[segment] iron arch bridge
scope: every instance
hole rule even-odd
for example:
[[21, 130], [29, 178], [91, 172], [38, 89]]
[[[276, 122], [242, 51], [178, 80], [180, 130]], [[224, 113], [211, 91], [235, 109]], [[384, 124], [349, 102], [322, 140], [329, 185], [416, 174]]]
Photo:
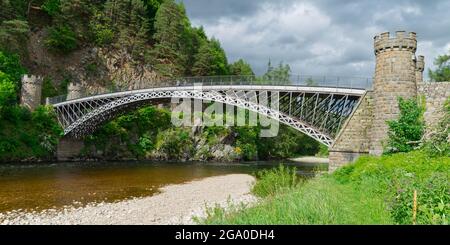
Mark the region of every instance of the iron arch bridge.
[[[173, 98], [207, 100], [246, 109], [278, 121], [294, 128], [327, 146], [331, 146], [336, 136], [344, 123], [356, 107], [360, 99], [371, 85], [371, 80], [367, 78], [351, 77], [331, 77], [291, 76], [287, 78], [276, 78], [270, 77], [260, 78], [253, 76], [218, 76], [214, 77], [192, 77], [158, 81], [158, 87], [142, 84], [134, 85], [134, 87], [115, 88], [105, 91], [92, 94], [82, 94], [78, 99], [70, 99], [70, 95], [47, 98], [47, 103], [53, 106], [60, 124], [64, 130], [64, 135], [71, 137], [80, 138], [90, 134], [102, 124], [122, 113], [147, 105], [168, 102]], [[262, 104], [261, 97], [271, 101], [271, 107], [267, 102]], [[257, 96], [263, 94], [266, 96]]]

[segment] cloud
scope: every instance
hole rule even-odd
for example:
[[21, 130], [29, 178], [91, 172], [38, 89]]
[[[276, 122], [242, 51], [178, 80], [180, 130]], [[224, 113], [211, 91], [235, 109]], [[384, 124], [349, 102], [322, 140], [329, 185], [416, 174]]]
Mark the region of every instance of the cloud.
[[299, 74], [355, 76], [355, 75], [371, 77], [374, 71], [373, 36], [381, 32], [401, 30], [418, 32], [419, 45], [417, 54], [425, 54], [427, 67], [433, 67], [433, 58], [447, 51], [450, 41], [450, 19], [448, 15], [450, 1], [441, 0], [431, 1], [409, 0], [391, 1], [387, 0], [379, 1], [360, 0], [356, 1], [326, 0], [305, 1], [283, 0], [279, 1], [261, 0], [184, 0], [187, 12], [194, 25], [204, 27], [207, 34], [220, 40], [231, 62], [241, 58], [247, 60], [259, 75], [265, 71], [269, 58], [274, 63], [282, 61], [291, 65], [292, 73]]

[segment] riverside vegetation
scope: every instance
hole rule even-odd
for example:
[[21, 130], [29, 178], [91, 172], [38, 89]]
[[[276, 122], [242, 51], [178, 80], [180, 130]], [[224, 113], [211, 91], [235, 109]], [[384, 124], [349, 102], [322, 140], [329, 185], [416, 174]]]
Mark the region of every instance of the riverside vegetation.
[[[401, 112], [399, 120], [387, 122], [390, 128], [388, 145], [386, 147], [386, 154], [380, 157], [366, 156], [359, 158], [355, 163], [342, 167], [332, 174], [326, 174], [307, 181], [301, 181], [296, 177], [295, 170], [281, 166], [277, 169], [263, 171], [257, 174], [258, 179], [253, 188], [253, 193], [262, 199], [258, 204], [250, 207], [239, 205], [227, 210], [217, 207], [209, 209], [207, 218], [198, 221], [207, 224], [439, 224], [448, 225], [450, 221], [450, 145], [449, 141], [450, 99], [447, 100], [443, 118], [428, 140], [422, 140], [423, 126], [421, 118], [421, 107], [415, 99], [405, 100], [399, 99]], [[412, 143], [416, 147], [409, 147]]]

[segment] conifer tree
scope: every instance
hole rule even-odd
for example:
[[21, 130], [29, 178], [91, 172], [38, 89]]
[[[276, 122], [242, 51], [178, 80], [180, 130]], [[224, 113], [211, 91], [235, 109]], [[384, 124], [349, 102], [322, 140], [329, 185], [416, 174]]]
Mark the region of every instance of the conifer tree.
[[211, 41], [207, 41], [202, 43], [196, 56], [195, 57], [195, 62], [193, 66], [192, 71], [193, 75], [198, 76], [229, 75], [227, 60], [224, 50], [221, 48], [220, 44], [217, 40], [213, 39]]
[[242, 59], [239, 59], [239, 60], [231, 64], [230, 65], [230, 74], [233, 75], [249, 76], [253, 76], [254, 74], [254, 73], [250, 65]]
[[187, 56], [183, 51], [185, 51], [183, 40], [185, 35], [186, 23], [187, 18], [183, 8], [172, 0], [166, 0], [160, 6], [156, 14], [154, 28], [155, 28], [154, 39], [156, 43], [153, 52], [156, 59], [156, 69], [164, 76], [173, 77], [180, 76], [184, 73]]

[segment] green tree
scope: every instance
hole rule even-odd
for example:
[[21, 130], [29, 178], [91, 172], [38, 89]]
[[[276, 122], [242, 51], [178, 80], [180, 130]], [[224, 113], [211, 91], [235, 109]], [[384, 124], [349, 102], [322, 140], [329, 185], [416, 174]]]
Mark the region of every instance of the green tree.
[[102, 46], [105, 45], [111, 44], [114, 40], [115, 34], [112, 26], [111, 19], [106, 15], [104, 11], [102, 11], [96, 10], [94, 13], [89, 25], [93, 41], [98, 45]]
[[232, 75], [251, 76], [255, 75], [251, 67], [251, 65], [246, 62], [242, 59], [239, 59], [239, 60], [229, 65], [230, 74]]
[[71, 52], [77, 48], [77, 38], [75, 32], [67, 25], [63, 25], [59, 26], [49, 28], [49, 33], [45, 41], [46, 46], [52, 51], [56, 52], [67, 53]]
[[0, 118], [3, 111], [3, 108], [10, 106], [14, 104], [16, 100], [16, 87], [14, 83], [13, 83], [8, 75], [0, 71]]
[[149, 31], [152, 35], [155, 31], [154, 26], [156, 14], [160, 6], [164, 1], [165, 0], [144, 0], [144, 3], [146, 7], [147, 11], [147, 17], [149, 21]]
[[273, 67], [270, 60], [269, 61], [267, 71], [263, 76], [263, 82], [276, 82], [284, 84], [290, 81], [291, 70], [289, 65], [282, 62], [279, 63], [278, 67]]
[[423, 118], [424, 106], [419, 104], [416, 98], [412, 98], [406, 100], [400, 97], [398, 99], [398, 104], [400, 112], [398, 120], [391, 120], [386, 122], [389, 128], [388, 133], [388, 137], [386, 149], [386, 153], [404, 152], [408, 152], [413, 150], [419, 144], [424, 132], [424, 122]]
[[60, 12], [61, 8], [61, 1], [59, 0], [47, 0], [42, 4], [41, 9], [46, 12], [51, 16], [55, 16], [56, 15]]
[[205, 42], [200, 46], [198, 53], [195, 57], [195, 62], [192, 69], [192, 74], [196, 76], [203, 76], [226, 75], [228, 74], [228, 67], [226, 55], [224, 51], [221, 47], [219, 41], [215, 39], [211, 39], [213, 40]]
[[2, 22], [0, 26], [0, 49], [15, 53], [17, 52], [23, 54], [26, 52], [26, 42], [28, 38], [29, 29], [28, 22], [23, 20], [19, 20], [7, 20]]
[[316, 86], [317, 84], [317, 82], [311, 78], [307, 78], [305, 82], [307, 86]]
[[[196, 56], [197, 56], [201, 46], [206, 42], [208, 42], [208, 39], [204, 31], [203, 27], [192, 27], [188, 26], [185, 33], [182, 38], [183, 38], [184, 48], [183, 53], [187, 56], [187, 61], [185, 67], [185, 74], [189, 76], [194, 76], [192, 69], [194, 65], [196, 60]], [[190, 25], [188, 22], [186, 25]]]
[[27, 70], [22, 66], [18, 55], [16, 54], [10, 54], [3, 52], [0, 51], [0, 71], [6, 74], [14, 84], [15, 84], [16, 88], [20, 88], [20, 82], [22, 75], [27, 73]]
[[12, 19], [24, 20], [27, 18], [26, 17], [28, 5], [29, 0], [28, 1], [24, 0], [1, 0], [0, 3], [0, 23], [5, 20], [14, 20]]
[[430, 69], [429, 70], [429, 75], [432, 80], [438, 82], [446, 81], [450, 81], [450, 54], [444, 54], [446, 55], [441, 55], [436, 58], [434, 62], [434, 64], [438, 67], [434, 71]]
[[156, 43], [153, 52], [156, 62], [155, 60], [157, 70], [164, 76], [172, 77], [175, 76], [181, 76], [185, 70], [185, 65], [187, 62], [187, 55], [182, 51], [185, 51], [184, 37], [186, 32], [186, 27], [187, 17], [183, 7], [172, 0], [166, 0], [160, 6], [156, 14], [154, 26], [155, 32], [153, 37]]

